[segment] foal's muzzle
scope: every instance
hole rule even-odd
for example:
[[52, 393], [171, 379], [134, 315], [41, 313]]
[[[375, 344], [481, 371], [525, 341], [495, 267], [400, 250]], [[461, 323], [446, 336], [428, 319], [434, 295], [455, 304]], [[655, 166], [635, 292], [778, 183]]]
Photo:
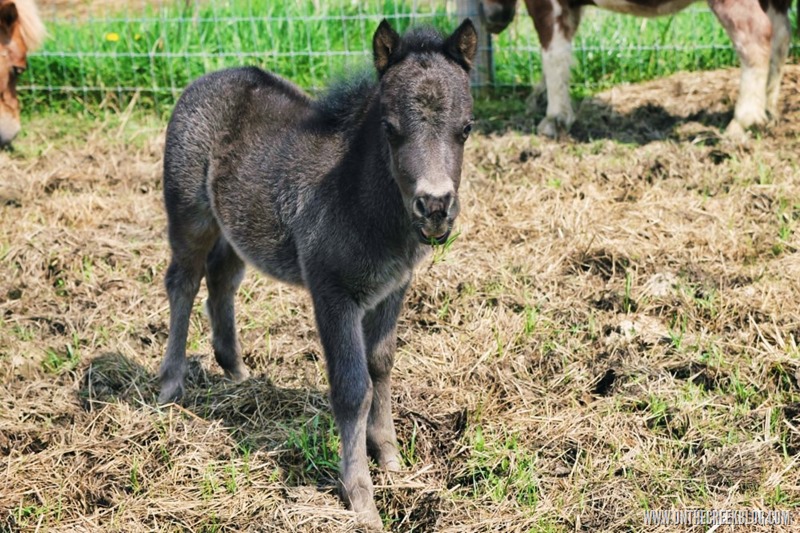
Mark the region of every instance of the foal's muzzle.
[[424, 195], [416, 196], [411, 204], [414, 217], [414, 224], [421, 242], [427, 244], [445, 244], [450, 234], [453, 223], [459, 212], [459, 204], [457, 196], [451, 192], [442, 196]]

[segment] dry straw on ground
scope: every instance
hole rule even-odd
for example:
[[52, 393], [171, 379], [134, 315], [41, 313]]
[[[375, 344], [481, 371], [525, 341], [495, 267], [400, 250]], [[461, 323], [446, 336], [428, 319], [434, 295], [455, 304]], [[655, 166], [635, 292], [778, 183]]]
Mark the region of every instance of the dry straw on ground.
[[[792, 67], [784, 83], [783, 122], [745, 146], [730, 145], [716, 135], [730, 114], [735, 72], [692, 74], [615, 90], [582, 106], [574, 138], [557, 143], [529, 136], [537, 116], [483, 116], [466, 157], [461, 235], [451, 249], [422, 266], [415, 278], [399, 328], [400, 345], [395, 375], [395, 417], [408, 465], [406, 473], [389, 478], [375, 472], [379, 510], [396, 531], [641, 531], [644, 508], [786, 508], [800, 504], [797, 455], [800, 450], [800, 365], [796, 343], [800, 330], [799, 181], [800, 68]], [[246, 359], [255, 377], [238, 387], [225, 384], [210, 355], [209, 332], [198, 301], [190, 335], [191, 379], [184, 407], [155, 408], [155, 374], [167, 337], [167, 307], [161, 281], [168, 258], [159, 186], [164, 124], [125, 118], [69, 120], [53, 115], [32, 121], [15, 154], [1, 153], [0, 317], [0, 529], [14, 531], [348, 531], [354, 526], [334, 493], [337, 444], [328, 412], [324, 368], [307, 295], [250, 271], [239, 295], [237, 313]]]

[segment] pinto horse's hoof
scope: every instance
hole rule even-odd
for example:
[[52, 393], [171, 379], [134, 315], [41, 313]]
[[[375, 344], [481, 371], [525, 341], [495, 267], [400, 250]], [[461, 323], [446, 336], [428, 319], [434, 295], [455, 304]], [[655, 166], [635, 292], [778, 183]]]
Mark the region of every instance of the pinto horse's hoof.
[[537, 128], [537, 133], [542, 136], [545, 136], [552, 139], [556, 139], [560, 136], [566, 134], [574, 121], [574, 117], [546, 116], [539, 124]]
[[730, 140], [740, 143], [746, 141], [749, 136], [747, 132], [743, 126], [736, 120], [732, 120], [729, 124], [725, 130], [725, 137]]
[[765, 129], [769, 122], [769, 116], [765, 109], [737, 109], [732, 120], [725, 130], [725, 136], [732, 140], [741, 142], [749, 138], [748, 131], [752, 130], [759, 131]]

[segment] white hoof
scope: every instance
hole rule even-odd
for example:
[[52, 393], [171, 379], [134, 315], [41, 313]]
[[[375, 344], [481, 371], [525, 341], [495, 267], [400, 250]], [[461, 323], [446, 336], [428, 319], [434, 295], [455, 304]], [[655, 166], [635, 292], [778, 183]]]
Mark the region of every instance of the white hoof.
[[546, 116], [540, 123], [537, 128], [537, 134], [554, 139], [563, 134], [567, 133], [574, 122], [574, 117]]

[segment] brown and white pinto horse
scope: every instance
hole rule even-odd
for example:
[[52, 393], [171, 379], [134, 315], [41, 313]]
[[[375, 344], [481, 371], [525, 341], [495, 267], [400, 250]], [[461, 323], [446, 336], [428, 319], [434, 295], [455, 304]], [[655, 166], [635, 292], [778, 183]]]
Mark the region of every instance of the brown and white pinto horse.
[[[791, 27], [787, 13], [792, 0], [707, 0], [710, 7], [722, 24], [732, 41], [741, 63], [740, 89], [733, 118], [725, 133], [740, 138], [748, 128], [762, 126], [771, 118], [777, 118], [781, 72], [789, 51]], [[561, 131], [568, 131], [575, 119], [569, 95], [570, 68], [572, 57], [572, 41], [580, 21], [582, 9], [585, 5], [593, 5], [616, 12], [648, 17], [673, 14], [698, 0], [525, 0], [528, 11], [533, 20], [542, 48], [543, 73], [548, 102], [546, 116], [537, 127], [538, 134], [554, 137]], [[487, 29], [493, 33], [500, 33], [513, 19], [516, 8], [516, 0], [481, 0]]]
[[18, 78], [27, 67], [26, 54], [40, 45], [45, 35], [45, 30], [33, 0], [0, 0], [0, 147], [8, 145], [20, 131], [20, 106], [16, 90]]

